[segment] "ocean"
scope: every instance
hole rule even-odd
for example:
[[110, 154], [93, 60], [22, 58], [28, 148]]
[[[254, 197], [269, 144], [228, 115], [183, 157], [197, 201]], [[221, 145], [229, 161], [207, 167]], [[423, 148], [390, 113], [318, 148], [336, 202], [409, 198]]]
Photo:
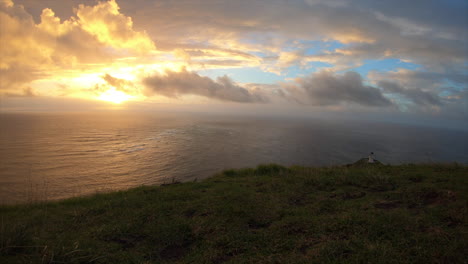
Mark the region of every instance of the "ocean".
[[153, 113], [98, 112], [94, 113], [0, 113], [0, 204], [7, 204], [53, 200], [114, 190], [121, 190], [136, 186], [168, 183], [174, 180], [181, 181], [201, 180], [225, 169], [249, 167], [264, 163], [277, 163], [287, 166], [293, 165], [312, 166], [341, 165], [353, 162], [374, 152], [377, 159], [387, 164], [430, 162], [451, 162], [468, 163], [468, 131], [371, 122], [316, 119], [259, 118], [235, 116]]

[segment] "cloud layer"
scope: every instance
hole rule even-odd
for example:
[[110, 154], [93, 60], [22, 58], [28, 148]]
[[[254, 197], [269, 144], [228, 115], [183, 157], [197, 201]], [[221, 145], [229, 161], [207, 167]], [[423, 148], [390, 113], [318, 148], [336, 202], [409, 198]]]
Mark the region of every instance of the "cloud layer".
[[440, 98], [436, 95], [432, 93], [424, 91], [420, 89], [407, 89], [403, 87], [397, 83], [389, 81], [379, 81], [378, 83], [379, 87], [383, 88], [384, 92], [392, 94], [398, 94], [403, 96], [410, 100], [414, 103], [418, 105], [429, 106], [433, 105], [438, 106], [442, 105]]
[[[247, 0], [161, 1], [78, 0], [68, 1], [0, 0], [0, 94], [31, 96], [38, 93], [51, 93], [52, 87], [62, 87], [67, 81], [84, 73], [92, 76], [79, 79], [87, 85], [93, 96], [111, 88], [132, 95], [161, 95], [172, 98], [195, 95], [223, 101], [244, 102], [276, 102], [281, 100], [320, 107], [339, 106], [359, 106], [374, 110], [399, 109], [403, 111], [425, 111], [431, 114], [444, 113], [466, 113], [466, 100], [468, 77], [467, 56], [468, 36], [466, 28], [468, 2], [461, 0], [439, 1], [375, 0]], [[228, 72], [247, 68], [268, 76], [274, 75], [276, 80], [265, 83], [246, 82], [238, 78], [253, 73], [232, 74]], [[370, 62], [380, 61], [393, 60], [392, 67], [372, 66]], [[210, 78], [202, 76], [207, 70], [220, 71], [208, 76], [222, 76]], [[41, 90], [33, 82], [47, 82]], [[60, 94], [74, 94], [65, 89], [60, 88]], [[187, 67], [182, 71], [176, 71], [181, 67]]]
[[305, 91], [309, 98], [310, 103], [314, 105], [337, 105], [345, 103], [352, 103], [367, 106], [379, 106], [383, 107], [392, 105], [391, 101], [385, 97], [379, 89], [375, 87], [364, 85], [362, 78], [357, 72], [347, 72], [341, 75], [334, 74], [326, 71], [322, 71], [303, 78], [299, 78], [295, 80], [295, 85]]
[[247, 89], [236, 84], [227, 76], [220, 77], [215, 81], [207, 77], [203, 77], [194, 72], [190, 72], [184, 69], [181, 72], [167, 71], [163, 74], [157, 74], [146, 78], [142, 81], [146, 87], [145, 94], [149, 96], [156, 94], [168, 97], [178, 97], [184, 95], [196, 95], [219, 100], [245, 103], [264, 102], [268, 100], [259, 94], [252, 93]]

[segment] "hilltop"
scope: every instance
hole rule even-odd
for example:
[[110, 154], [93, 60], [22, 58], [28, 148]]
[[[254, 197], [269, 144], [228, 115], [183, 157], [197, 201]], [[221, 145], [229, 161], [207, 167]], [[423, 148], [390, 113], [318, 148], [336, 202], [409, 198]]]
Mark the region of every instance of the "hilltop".
[[390, 166], [379, 164], [361, 164], [319, 168], [294, 166], [288, 167], [272, 164], [247, 169], [227, 170], [203, 181], [154, 186], [145, 186], [129, 190], [44, 203], [0, 207], [2, 222], [1, 229], [0, 262], [5, 263], [465, 263], [467, 257], [467, 194], [468, 167], [456, 164], [430, 164]]

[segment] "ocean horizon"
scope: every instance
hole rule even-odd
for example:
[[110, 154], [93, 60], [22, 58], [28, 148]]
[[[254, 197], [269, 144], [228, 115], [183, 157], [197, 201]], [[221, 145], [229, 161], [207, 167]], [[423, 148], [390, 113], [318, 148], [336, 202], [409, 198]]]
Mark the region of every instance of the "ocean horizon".
[[341, 165], [351, 163], [374, 152], [377, 159], [387, 164], [449, 162], [468, 163], [468, 132], [463, 130], [447, 129], [378, 122], [295, 118], [297, 119], [225, 115], [130, 113], [0, 113], [0, 204], [10, 204], [46, 200], [54, 200], [114, 190], [121, 190], [142, 185], [155, 185], [174, 181], [191, 181], [208, 177], [225, 169], [250, 167], [266, 163], [277, 163], [282, 165], [319, 166]]

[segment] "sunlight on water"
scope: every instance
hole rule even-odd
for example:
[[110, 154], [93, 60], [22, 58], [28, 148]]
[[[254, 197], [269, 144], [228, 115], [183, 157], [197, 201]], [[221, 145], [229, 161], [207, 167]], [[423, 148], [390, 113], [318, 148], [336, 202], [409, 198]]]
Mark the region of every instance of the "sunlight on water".
[[170, 181], [174, 178], [181, 180], [191, 180], [205, 178], [225, 168], [254, 166], [260, 163], [276, 162], [286, 165], [325, 165], [350, 163], [374, 151], [379, 159], [387, 163], [446, 161], [468, 162], [468, 136], [466, 132], [433, 130], [422, 128], [377, 124], [358, 124], [311, 120], [306, 121], [258, 120], [251, 118], [200, 117], [177, 115], [119, 114], [1, 114], [0, 145], [0, 203], [11, 203], [32, 200], [57, 199], [148, 184], [158, 184]]

